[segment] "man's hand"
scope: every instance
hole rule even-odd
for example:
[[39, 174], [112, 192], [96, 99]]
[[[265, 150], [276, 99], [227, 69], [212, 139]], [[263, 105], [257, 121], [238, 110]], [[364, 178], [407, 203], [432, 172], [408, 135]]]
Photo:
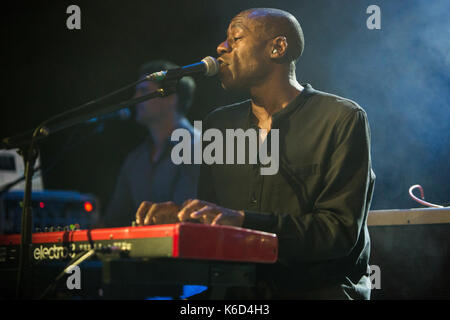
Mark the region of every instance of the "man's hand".
[[143, 201], [137, 211], [136, 216], [136, 224], [139, 226], [157, 224], [166, 224], [175, 223], [179, 222], [177, 214], [181, 208], [172, 201], [161, 203], [155, 203]]
[[180, 222], [187, 221], [194, 219], [199, 219], [203, 224], [220, 225], [228, 225], [233, 226], [242, 227], [244, 220], [244, 211], [238, 211], [221, 207], [215, 204], [200, 200], [196, 199], [194, 200], [189, 200], [185, 201], [182, 208], [178, 214], [178, 218]]

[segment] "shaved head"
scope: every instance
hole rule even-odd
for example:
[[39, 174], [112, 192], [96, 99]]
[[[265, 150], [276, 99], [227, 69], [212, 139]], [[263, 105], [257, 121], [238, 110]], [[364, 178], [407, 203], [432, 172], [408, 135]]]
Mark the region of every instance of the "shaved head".
[[253, 8], [241, 12], [233, 19], [248, 18], [258, 22], [260, 29], [261, 36], [266, 38], [273, 38], [277, 36], [285, 36], [288, 44], [288, 48], [286, 57], [289, 62], [296, 62], [300, 57], [304, 48], [304, 37], [302, 29], [297, 19], [291, 14], [283, 10], [270, 8]]
[[292, 14], [278, 9], [264, 8], [243, 10], [231, 20], [226, 33], [226, 40], [218, 45], [217, 50], [220, 67], [219, 75], [222, 81], [222, 86], [227, 89], [238, 90], [249, 92], [252, 87], [260, 86], [267, 81], [279, 77], [283, 74], [292, 79], [295, 78], [295, 63], [302, 54], [304, 43], [303, 32], [297, 20]]

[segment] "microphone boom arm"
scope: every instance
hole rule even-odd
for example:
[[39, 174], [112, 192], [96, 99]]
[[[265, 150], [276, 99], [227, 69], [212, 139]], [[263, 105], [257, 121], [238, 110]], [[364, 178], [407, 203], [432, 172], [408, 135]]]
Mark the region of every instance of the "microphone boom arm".
[[[19, 252], [19, 264], [17, 276], [16, 291], [16, 298], [22, 299], [29, 298], [30, 292], [30, 283], [29, 278], [32, 272], [32, 214], [31, 202], [32, 186], [32, 177], [34, 173], [34, 165], [37, 158], [38, 150], [35, 146], [36, 141], [46, 137], [51, 134], [84, 122], [94, 117], [105, 113], [109, 113], [125, 107], [130, 107], [143, 101], [158, 97], [163, 97], [175, 92], [174, 85], [168, 85], [146, 95], [128, 100], [87, 114], [77, 116], [53, 125], [45, 125], [60, 116], [53, 117], [48, 120], [43, 122], [34, 130], [30, 136], [26, 133], [14, 137], [2, 139], [0, 147], [10, 149], [20, 149], [20, 153], [23, 158], [25, 170], [25, 187], [23, 203], [21, 230], [21, 242]], [[65, 115], [72, 112], [71, 110], [60, 115]], [[79, 107], [72, 110], [77, 112]]]
[[[35, 137], [35, 141], [41, 140], [50, 134], [66, 129], [89, 120], [89, 119], [113, 112], [123, 108], [130, 107], [144, 101], [159, 97], [163, 97], [169, 95], [174, 92], [174, 88], [170, 87], [165, 88], [161, 88], [149, 94], [140, 97], [127, 100], [120, 103], [103, 108], [102, 109], [79, 115], [69, 119], [53, 125], [45, 125], [46, 121], [43, 122], [39, 127], [39, 132]], [[31, 141], [34, 130], [14, 136], [2, 139], [0, 143], [0, 149], [15, 149], [20, 148], [26, 145]]]

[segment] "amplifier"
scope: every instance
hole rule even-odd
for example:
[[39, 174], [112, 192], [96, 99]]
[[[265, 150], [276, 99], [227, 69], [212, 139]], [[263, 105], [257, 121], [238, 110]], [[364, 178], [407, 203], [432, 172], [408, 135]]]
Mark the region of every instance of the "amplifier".
[[450, 208], [417, 208], [413, 209], [379, 210], [372, 210], [368, 216], [369, 233], [371, 240], [371, 248], [370, 265], [377, 267], [379, 283], [374, 285], [371, 296], [374, 299], [450, 299], [450, 234]]
[[[82, 229], [89, 228], [95, 225], [98, 221], [100, 209], [100, 204], [98, 200], [94, 195], [88, 194], [83, 194], [72, 191], [66, 191], [47, 190], [43, 191], [33, 191], [31, 201], [32, 209], [32, 222], [33, 232], [50, 231], [65, 230], [70, 230], [76, 225]], [[12, 191], [5, 194], [0, 200], [0, 234], [12, 234], [21, 232], [21, 228], [22, 204], [24, 193], [23, 191]]]

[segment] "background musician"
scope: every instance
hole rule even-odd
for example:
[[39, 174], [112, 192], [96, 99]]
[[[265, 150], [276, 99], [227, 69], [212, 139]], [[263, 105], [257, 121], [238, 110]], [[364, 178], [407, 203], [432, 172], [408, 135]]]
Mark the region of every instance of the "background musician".
[[[189, 122], [185, 115], [192, 103], [195, 90], [195, 81], [190, 77], [183, 77], [176, 85], [176, 92], [166, 97], [152, 99], [142, 102], [136, 106], [136, 121], [147, 128], [149, 134], [146, 140], [129, 154], [122, 165], [111, 201], [109, 202], [103, 222], [107, 226], [129, 226], [134, 219], [134, 214], [142, 201], [149, 200], [156, 202], [172, 201], [181, 205], [185, 199], [196, 197], [199, 166], [193, 165], [175, 165], [171, 160], [171, 149], [174, 144], [169, 137], [174, 129], [181, 128], [188, 129], [194, 139], [198, 139], [198, 133]], [[178, 66], [171, 62], [162, 60], [156, 60], [144, 64], [139, 71], [139, 78], [154, 72], [177, 68]], [[152, 81], [145, 81], [137, 85], [135, 98], [156, 91], [161, 85]]]

